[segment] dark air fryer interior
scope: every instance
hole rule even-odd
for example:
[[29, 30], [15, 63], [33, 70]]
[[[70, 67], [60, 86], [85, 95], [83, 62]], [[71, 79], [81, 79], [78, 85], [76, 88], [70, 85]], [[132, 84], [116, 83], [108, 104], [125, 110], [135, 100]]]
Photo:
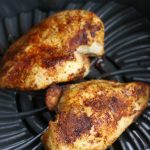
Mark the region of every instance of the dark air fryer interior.
[[[80, 8], [93, 11], [105, 22], [105, 49], [106, 53], [102, 60], [97, 58], [91, 60], [91, 71], [85, 80], [96, 78], [102, 78], [115, 80], [123, 82], [132, 81], [141, 81], [150, 83], [150, 25], [148, 19], [131, 6], [124, 5], [110, 0], [102, 0], [98, 1], [87, 1], [83, 3], [79, 2], [77, 3], [70, 1], [66, 1], [60, 10], [69, 9], [78, 9]], [[23, 150], [21, 149], [29, 150], [31, 149], [36, 150], [40, 150], [44, 148], [40, 141], [40, 137], [42, 133], [46, 128], [49, 120], [53, 118], [55, 112], [49, 113], [44, 105], [45, 90], [34, 92], [23, 92], [12, 90], [0, 90], [0, 150]], [[45, 8], [47, 9], [45, 11], [37, 9], [31, 11], [14, 14], [4, 18], [0, 23], [0, 56], [2, 57], [9, 45], [23, 34], [27, 32], [31, 27], [39, 22], [44, 18], [56, 12], [57, 10]], [[148, 107], [144, 112], [118, 139], [108, 150], [150, 150], [150, 102]], [[38, 7], [38, 4], [33, 4], [33, 7]], [[1, 9], [0, 13], [2, 13]], [[17, 2], [16, 7], [17, 9]]]

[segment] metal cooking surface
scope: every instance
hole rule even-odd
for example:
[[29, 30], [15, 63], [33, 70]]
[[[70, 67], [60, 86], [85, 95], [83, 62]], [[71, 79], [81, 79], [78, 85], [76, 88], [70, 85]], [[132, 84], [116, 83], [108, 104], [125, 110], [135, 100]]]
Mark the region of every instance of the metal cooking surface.
[[[148, 29], [149, 23], [146, 18], [140, 15], [134, 8], [121, 5], [115, 2], [102, 0], [98, 3], [92, 2], [88, 2], [85, 4], [80, 4], [70, 3], [63, 9], [76, 9], [81, 8], [93, 11], [99, 16], [101, 17], [105, 24], [105, 47], [106, 53], [104, 59], [93, 59], [91, 65], [91, 71], [86, 80], [97, 78], [101, 78], [117, 80], [123, 82], [136, 80], [150, 83], [150, 29]], [[54, 114], [47, 111], [44, 102], [45, 90], [34, 92], [22, 92], [11, 90], [0, 90], [0, 150], [7, 150], [36, 149], [40, 150], [43, 149], [40, 139], [41, 134], [48, 124], [48, 121], [53, 118]], [[48, 12], [43, 12], [39, 10], [35, 10], [30, 12], [20, 14], [10, 18], [5, 18], [0, 24], [0, 55], [2, 57], [8, 46], [17, 38], [28, 31], [30, 27], [39, 22], [44, 18], [54, 13], [53, 9]], [[150, 150], [150, 102], [148, 107], [138, 120], [129, 127], [109, 149], [110, 150]]]

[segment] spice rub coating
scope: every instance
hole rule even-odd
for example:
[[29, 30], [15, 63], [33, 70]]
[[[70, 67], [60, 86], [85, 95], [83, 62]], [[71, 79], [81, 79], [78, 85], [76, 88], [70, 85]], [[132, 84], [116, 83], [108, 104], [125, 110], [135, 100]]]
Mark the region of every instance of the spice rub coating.
[[68, 86], [62, 90], [62, 94], [59, 100], [57, 107], [57, 113], [55, 121], [50, 121], [48, 130], [43, 134], [42, 139], [46, 149], [49, 150], [104, 150], [114, 142], [121, 134], [141, 113], [146, 107], [148, 103], [150, 92], [150, 88], [148, 84], [143, 83], [139, 82], [127, 83], [122, 83], [110, 81], [102, 80], [92, 80]]
[[100, 18], [93, 13], [88, 11], [82, 10], [68, 10], [59, 12], [49, 17], [31, 29], [28, 33], [24, 35], [18, 40], [10, 46], [8, 50], [4, 56], [1, 63], [0, 74], [0, 88], [14, 88], [22, 90], [36, 90], [43, 89], [49, 86], [50, 84], [55, 83], [65, 82], [74, 80], [77, 78], [82, 78], [89, 73], [90, 64], [88, 56], [102, 56], [104, 52], [104, 26]]

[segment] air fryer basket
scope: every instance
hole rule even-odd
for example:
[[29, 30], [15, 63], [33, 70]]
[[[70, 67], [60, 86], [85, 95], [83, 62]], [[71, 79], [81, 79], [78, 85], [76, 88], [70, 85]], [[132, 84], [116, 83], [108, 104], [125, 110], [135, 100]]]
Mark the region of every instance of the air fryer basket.
[[[96, 58], [91, 61], [91, 71], [85, 80], [96, 78], [102, 78], [115, 80], [123, 82], [132, 81], [141, 81], [150, 83], [150, 26], [149, 21], [132, 7], [127, 6], [108, 0], [102, 0], [98, 2], [88, 1], [85, 3], [76, 3], [70, 2], [62, 9], [84, 9], [93, 11], [105, 22], [105, 49], [106, 53], [104, 58], [100, 59]], [[45, 94], [45, 90], [34, 92], [23, 92], [12, 90], [6, 90], [2, 89], [0, 92], [0, 150], [23, 150], [21, 149], [29, 150], [31, 149], [36, 150], [40, 150], [44, 148], [40, 141], [40, 137], [42, 133], [46, 128], [49, 120], [53, 119], [54, 113], [47, 111], [44, 101]], [[29, 12], [23, 12], [16, 16], [4, 18], [0, 23], [0, 56], [2, 57], [9, 45], [20, 36], [28, 31], [31, 27], [39, 22], [44, 18], [56, 12], [52, 10], [45, 12], [37, 9]], [[150, 102], [148, 107], [144, 112], [118, 139], [108, 150], [150, 150]]]

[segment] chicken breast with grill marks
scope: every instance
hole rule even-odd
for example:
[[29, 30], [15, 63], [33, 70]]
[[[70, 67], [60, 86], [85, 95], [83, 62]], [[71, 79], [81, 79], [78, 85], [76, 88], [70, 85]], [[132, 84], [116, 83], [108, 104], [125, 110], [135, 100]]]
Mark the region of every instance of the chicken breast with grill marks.
[[[50, 121], [48, 130], [44, 133], [42, 137], [42, 141], [45, 145], [45, 149], [50, 150], [104, 150], [114, 142], [122, 133], [141, 113], [147, 106], [150, 94], [150, 88], [148, 84], [138, 82], [132, 83], [120, 83], [111, 81], [99, 80], [92, 80], [86, 82], [70, 85], [63, 89], [57, 86], [53, 85], [48, 91], [46, 99], [46, 104], [50, 110], [58, 108], [57, 109], [56, 121]], [[58, 103], [58, 107], [55, 107], [57, 104]]]
[[33, 28], [25, 35], [23, 36], [13, 44], [9, 48], [1, 62], [0, 75], [0, 88], [14, 88], [24, 90], [36, 90], [43, 89], [50, 85], [50, 84], [75, 80], [77, 78], [82, 78], [88, 74], [90, 65], [89, 61], [88, 56], [102, 56], [104, 52], [104, 26], [100, 18], [93, 13], [88, 11], [82, 10], [67, 10], [55, 14], [49, 17]]

